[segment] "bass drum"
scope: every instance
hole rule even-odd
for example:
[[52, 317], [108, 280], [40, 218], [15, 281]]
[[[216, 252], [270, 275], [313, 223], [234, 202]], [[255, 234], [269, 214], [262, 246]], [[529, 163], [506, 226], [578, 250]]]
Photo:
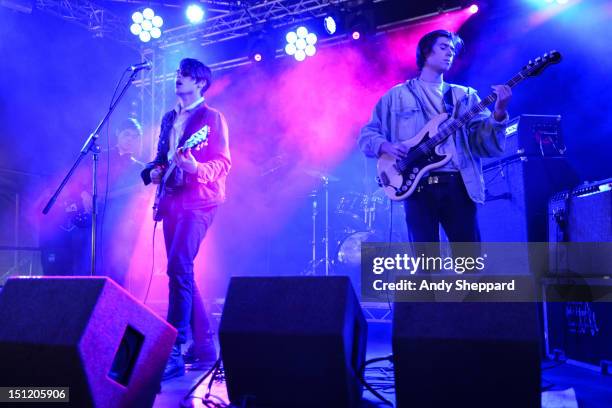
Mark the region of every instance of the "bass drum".
[[349, 276], [357, 293], [361, 294], [361, 247], [363, 242], [381, 242], [385, 240], [374, 231], [356, 231], [358, 232], [347, 233], [337, 241], [337, 248], [334, 261], [335, 266], [334, 271], [334, 275]]

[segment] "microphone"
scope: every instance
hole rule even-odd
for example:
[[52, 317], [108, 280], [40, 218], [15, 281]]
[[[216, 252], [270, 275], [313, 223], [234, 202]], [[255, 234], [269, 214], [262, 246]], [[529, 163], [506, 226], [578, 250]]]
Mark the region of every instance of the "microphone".
[[128, 70], [133, 71], [139, 71], [144, 69], [149, 70], [153, 69], [152, 68], [152, 65], [150, 61], [146, 61], [138, 64], [132, 65], [128, 68]]

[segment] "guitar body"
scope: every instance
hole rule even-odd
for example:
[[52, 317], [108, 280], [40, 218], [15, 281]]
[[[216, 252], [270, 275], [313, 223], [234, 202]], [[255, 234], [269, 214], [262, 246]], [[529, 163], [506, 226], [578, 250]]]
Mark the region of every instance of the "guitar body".
[[[153, 221], [162, 221], [165, 215], [168, 214], [170, 204], [170, 200], [168, 198], [168, 192], [167, 183], [177, 166], [176, 162], [171, 162], [165, 172], [157, 189], [153, 206]], [[186, 149], [190, 149], [192, 148], [199, 149], [203, 146], [206, 146], [208, 142], [208, 137], [210, 129], [208, 125], [206, 125], [188, 138], [182, 146], [177, 149], [177, 152]]]
[[448, 119], [448, 114], [443, 113], [436, 116], [427, 123], [416, 136], [401, 143], [409, 148], [409, 159], [401, 160], [397, 160], [393, 157], [383, 153], [378, 160], [377, 165], [377, 180], [387, 196], [391, 199], [397, 201], [402, 200], [408, 197], [413, 193], [424, 174], [441, 167], [450, 161], [451, 155], [440, 154], [437, 147], [433, 149], [426, 149], [426, 153], [420, 152], [424, 145], [431, 137], [437, 133], [440, 125]]

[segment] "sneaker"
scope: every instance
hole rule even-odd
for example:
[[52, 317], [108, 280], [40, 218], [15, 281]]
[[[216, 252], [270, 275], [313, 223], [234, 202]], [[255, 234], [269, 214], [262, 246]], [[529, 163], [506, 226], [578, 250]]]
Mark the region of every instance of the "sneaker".
[[185, 375], [185, 363], [183, 357], [181, 353], [181, 349], [180, 345], [174, 345], [171, 352], [163, 374], [162, 381], [165, 381], [177, 377]]
[[212, 335], [209, 335], [203, 342], [197, 343], [192, 343], [183, 357], [186, 364], [188, 364], [190, 369], [195, 371], [202, 370], [209, 368], [216, 362], [217, 358], [216, 348], [214, 342]]

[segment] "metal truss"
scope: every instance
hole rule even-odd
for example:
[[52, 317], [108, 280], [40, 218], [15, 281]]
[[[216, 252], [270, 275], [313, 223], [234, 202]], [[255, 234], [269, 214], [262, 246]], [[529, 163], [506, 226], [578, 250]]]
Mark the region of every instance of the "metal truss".
[[240, 1], [231, 3], [231, 8], [229, 2], [208, 2], [221, 7], [215, 11], [220, 13], [209, 18], [200, 26], [184, 25], [165, 31], [160, 48], [164, 48], [194, 40], [200, 41], [203, 46], [248, 35], [252, 30], [262, 27], [275, 28], [301, 22], [308, 19], [322, 17], [332, 8], [355, 2], [350, 0], [268, 0], [264, 1]]
[[90, 0], [35, 0], [35, 7], [42, 12], [58, 17], [85, 28], [92, 33], [95, 37], [111, 39], [122, 43], [138, 45], [134, 42], [134, 37], [128, 30], [128, 20], [120, 17]]

